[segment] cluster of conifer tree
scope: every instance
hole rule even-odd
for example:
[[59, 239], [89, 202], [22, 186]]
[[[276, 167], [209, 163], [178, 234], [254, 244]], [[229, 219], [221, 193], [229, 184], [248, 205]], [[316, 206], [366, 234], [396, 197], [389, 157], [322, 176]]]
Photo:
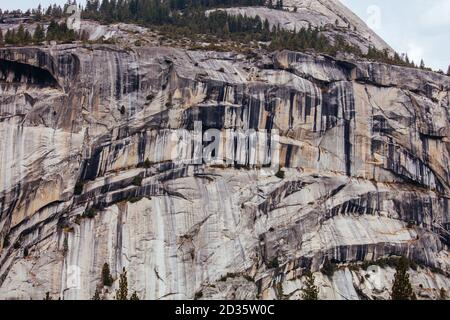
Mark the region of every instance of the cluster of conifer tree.
[[158, 25], [168, 23], [172, 23], [182, 11], [202, 10], [210, 8], [238, 6], [261, 6], [265, 4], [266, 0], [170, 0], [166, 1], [154, 0], [92, 0], [87, 2], [81, 17], [108, 22], [134, 22]]
[[70, 43], [80, 38], [79, 36], [75, 31], [68, 28], [66, 23], [58, 23], [52, 20], [49, 25], [46, 32], [41, 24], [37, 24], [32, 35], [21, 23], [17, 29], [9, 29], [4, 33], [0, 28], [0, 46], [5, 44], [10, 45], [22, 45], [39, 44], [45, 41], [56, 41], [62, 43]]

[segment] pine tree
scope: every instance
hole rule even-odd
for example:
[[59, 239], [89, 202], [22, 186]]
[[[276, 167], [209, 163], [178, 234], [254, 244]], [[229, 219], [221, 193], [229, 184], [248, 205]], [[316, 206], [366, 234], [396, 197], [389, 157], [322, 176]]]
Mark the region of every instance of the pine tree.
[[43, 27], [40, 25], [42, 24], [38, 24], [34, 32], [33, 37], [33, 41], [38, 44], [43, 42], [45, 39], [45, 33]]
[[410, 61], [407, 53], [405, 56], [405, 61], [408, 66], [410, 63]]
[[118, 300], [128, 300], [128, 290], [127, 277], [127, 273], [125, 267], [123, 267], [123, 271], [119, 279], [119, 289], [116, 290], [116, 295], [115, 299]]
[[24, 44], [28, 44], [32, 42], [33, 38], [30, 32], [28, 31], [30, 30], [25, 30], [24, 38], [23, 43]]
[[409, 267], [409, 263], [407, 258], [402, 256], [399, 260], [397, 264], [391, 296], [392, 300], [415, 300], [415, 295], [412, 288], [407, 271]]
[[113, 279], [111, 275], [110, 270], [108, 263], [104, 263], [103, 267], [102, 268], [102, 282], [104, 286], [111, 286], [113, 282]]
[[420, 64], [420, 69], [425, 69], [425, 64], [423, 59], [421, 59]]
[[314, 283], [315, 279], [314, 275], [311, 271], [307, 271], [306, 276], [305, 287], [306, 288], [302, 289], [303, 292], [302, 296], [303, 300], [318, 300], [318, 293], [319, 291], [317, 287]]
[[1, 46], [4, 42], [3, 36], [3, 32], [1, 28], [0, 31], [0, 44]]
[[8, 44], [16, 44], [17, 40], [16, 35], [16, 33], [14, 29], [8, 29], [5, 35], [5, 43]]
[[94, 295], [91, 300], [102, 300], [100, 296], [100, 289], [98, 288], [96, 288]]
[[450, 64], [447, 71], [447, 75], [450, 76]]
[[134, 292], [130, 298], [130, 300], [136, 300], [134, 301], [140, 300], [135, 290]]
[[20, 44], [25, 44], [25, 40], [26, 34], [25, 29], [23, 25], [24, 24], [20, 24], [16, 35], [17, 39], [17, 43]]
[[39, 21], [42, 19], [42, 8], [41, 4], [39, 4], [37, 9], [35, 13], [35, 18], [38, 22]]
[[59, 31], [59, 26], [56, 22], [55, 20], [51, 20], [51, 21], [47, 29], [46, 40], [48, 41], [57, 40]]

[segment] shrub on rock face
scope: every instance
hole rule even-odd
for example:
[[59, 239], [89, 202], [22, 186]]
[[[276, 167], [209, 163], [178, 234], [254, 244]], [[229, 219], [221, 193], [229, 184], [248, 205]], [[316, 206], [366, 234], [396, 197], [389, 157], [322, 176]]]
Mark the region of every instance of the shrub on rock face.
[[133, 178], [132, 183], [133, 185], [137, 186], [141, 186], [142, 184], [142, 180], [144, 179], [140, 176], [137, 176]]
[[280, 179], [284, 179], [285, 177], [285, 172], [281, 170], [280, 170], [274, 175]]
[[333, 275], [337, 268], [335, 264], [329, 261], [330, 260], [326, 257], [323, 265], [321, 271], [323, 274], [330, 277], [333, 276]]
[[144, 168], [148, 168], [147, 169], [151, 167], [151, 163], [149, 159], [147, 157], [144, 162]]
[[9, 237], [7, 234], [4, 238], [3, 243], [3, 248], [5, 248], [9, 246], [10, 244]]
[[96, 288], [94, 295], [91, 299], [92, 300], [102, 300], [100, 296], [100, 292], [99, 288]]
[[135, 291], [130, 298], [130, 300], [136, 300], [134, 301], [140, 300], [136, 292], [137, 291]]
[[111, 286], [113, 282], [113, 280], [108, 263], [104, 263], [102, 270], [102, 282], [104, 286]]
[[124, 266], [122, 274], [120, 275], [119, 282], [119, 289], [116, 290], [116, 295], [115, 299], [118, 300], [128, 300], [128, 296], [127, 277], [127, 273], [125, 268]]
[[276, 257], [274, 258], [270, 261], [268, 265], [270, 269], [271, 268], [278, 268], [279, 266], [278, 258]]
[[319, 291], [317, 286], [315, 286], [314, 281], [315, 283], [315, 278], [312, 272], [308, 270], [306, 273], [305, 288], [301, 290], [303, 291], [302, 298], [304, 300], [318, 300], [318, 295]]
[[74, 194], [77, 195], [81, 195], [83, 191], [83, 184], [81, 182], [77, 182], [74, 189]]
[[87, 218], [91, 219], [95, 217], [96, 215], [96, 210], [94, 208], [90, 208], [88, 209], [84, 212], [82, 216], [83, 218]]
[[409, 260], [405, 257], [401, 257], [398, 262], [396, 269], [396, 273], [395, 273], [391, 296], [392, 300], [415, 300], [416, 298], [414, 293], [409, 279], [409, 275], [407, 271], [409, 266]]
[[19, 240], [15, 242], [13, 246], [14, 250], [15, 248], [16, 250], [21, 248], [21, 244], [20, 240]]

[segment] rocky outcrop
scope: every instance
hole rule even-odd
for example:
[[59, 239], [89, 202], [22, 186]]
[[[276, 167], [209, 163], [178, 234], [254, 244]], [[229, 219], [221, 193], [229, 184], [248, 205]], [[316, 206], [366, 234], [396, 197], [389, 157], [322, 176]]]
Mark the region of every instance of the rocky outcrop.
[[[363, 53], [367, 53], [370, 46], [380, 50], [386, 50], [393, 54], [393, 49], [381, 38], [374, 32], [357, 16], [346, 7], [338, 0], [285, 0], [283, 3], [283, 10], [275, 10], [264, 7], [240, 7], [213, 10], [223, 10], [232, 15], [239, 15], [251, 17], [259, 16], [263, 20], [267, 20], [272, 28], [277, 27], [298, 32], [303, 28], [320, 28], [325, 36], [333, 43], [338, 36], [350, 44], [360, 48]], [[274, 5], [277, 1], [273, 1]]]
[[[413, 286], [420, 298], [438, 298], [440, 289], [449, 289], [449, 153], [449, 77], [429, 72], [364, 61], [342, 59], [284, 51], [250, 60], [240, 54], [190, 51], [161, 47], [125, 49], [112, 46], [63, 45], [50, 48], [13, 48], [0, 50], [0, 230], [2, 246], [0, 257], [0, 298], [41, 299], [46, 293], [66, 299], [89, 299], [94, 293], [103, 263], [109, 263], [115, 279], [124, 266], [128, 270], [130, 290], [136, 290], [140, 297], [148, 299], [212, 298], [245, 299], [265, 298], [294, 299], [300, 298], [304, 271], [310, 268], [315, 272], [322, 299], [388, 298], [394, 272], [391, 267], [379, 266], [378, 259], [404, 254], [418, 265], [411, 273]], [[270, 165], [259, 165], [245, 146], [232, 143], [234, 161], [218, 161], [226, 158], [226, 133], [236, 129], [254, 129], [266, 135], [278, 135], [277, 146], [269, 150]], [[200, 121], [203, 130], [216, 129], [221, 145], [214, 163], [191, 163], [198, 152], [186, 135], [195, 128], [194, 121]], [[319, 273], [327, 260], [338, 268], [332, 275]], [[255, 151], [266, 151], [267, 141], [260, 136]], [[111, 298], [116, 282], [105, 296]]]

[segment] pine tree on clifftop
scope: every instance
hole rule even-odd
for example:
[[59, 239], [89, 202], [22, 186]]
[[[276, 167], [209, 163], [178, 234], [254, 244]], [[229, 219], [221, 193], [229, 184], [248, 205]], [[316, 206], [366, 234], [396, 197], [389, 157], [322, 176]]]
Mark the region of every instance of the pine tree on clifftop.
[[398, 262], [396, 269], [396, 273], [395, 273], [391, 296], [392, 300], [415, 300], [415, 295], [412, 289], [412, 287], [409, 279], [409, 275], [407, 271], [409, 267], [409, 263], [407, 257], [401, 257]]
[[40, 25], [42, 24], [38, 24], [34, 32], [33, 37], [33, 41], [38, 44], [44, 41], [45, 39], [45, 33], [44, 28]]

